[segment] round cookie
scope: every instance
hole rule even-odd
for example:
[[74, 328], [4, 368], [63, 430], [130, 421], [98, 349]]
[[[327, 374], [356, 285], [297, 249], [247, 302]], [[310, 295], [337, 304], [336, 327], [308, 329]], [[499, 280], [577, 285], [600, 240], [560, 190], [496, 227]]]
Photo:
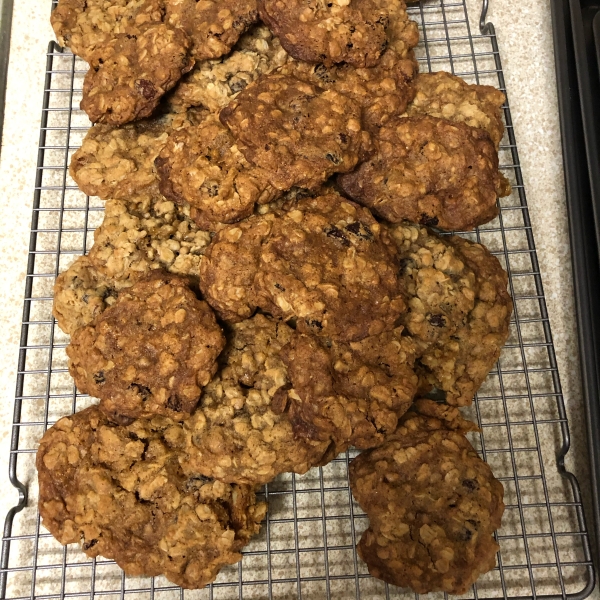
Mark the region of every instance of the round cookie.
[[506, 100], [505, 95], [493, 86], [475, 85], [469, 84], [459, 77], [446, 72], [441, 71], [433, 73], [422, 73], [415, 80], [416, 94], [413, 101], [409, 104], [406, 113], [410, 118], [425, 115], [446, 119], [453, 122], [461, 123], [487, 131], [497, 149], [503, 136], [504, 128], [502, 117], [502, 107]]
[[495, 479], [488, 465], [482, 461], [460, 430], [462, 422], [455, 423], [458, 431], [445, 418], [423, 417], [412, 414], [381, 447], [361, 453], [350, 465], [349, 476], [352, 493], [369, 518], [369, 527], [364, 533], [357, 547], [359, 555], [367, 564], [371, 575], [398, 586], [411, 588], [419, 594], [440, 591], [452, 594], [464, 594], [479, 576], [495, 567], [495, 556], [499, 547], [492, 534], [500, 525], [504, 509], [502, 484]]
[[404, 220], [448, 230], [468, 230], [491, 220], [498, 214], [496, 202], [498, 197], [510, 194], [510, 184], [498, 170], [498, 154], [486, 131], [432, 117], [394, 118], [381, 128], [374, 139], [375, 153], [355, 171], [338, 177], [339, 184], [350, 197], [370, 208], [381, 217], [394, 223]]
[[162, 23], [163, 13], [163, 0], [59, 0], [49, 19], [61, 46], [70, 48], [72, 52], [89, 62], [95, 50], [105, 45], [120, 34], [139, 35], [146, 25]]
[[241, 35], [258, 19], [256, 0], [165, 0], [166, 13], [165, 18], [166, 23], [175, 28], [181, 28], [191, 39], [191, 53], [196, 61], [218, 58], [228, 53], [238, 40]]
[[174, 203], [161, 197], [144, 197], [137, 197], [136, 201], [110, 200], [106, 203], [104, 220], [94, 233], [94, 243], [89, 253], [89, 259], [98, 271], [110, 280], [117, 282], [130, 282], [130, 285], [149, 272], [161, 268], [171, 273], [183, 275], [197, 283], [203, 255], [210, 242], [210, 234], [206, 231], [199, 229], [190, 217], [176, 207]]
[[201, 264], [200, 286], [205, 298], [224, 320], [234, 322], [250, 317], [257, 308], [285, 320], [295, 319], [299, 331], [330, 337], [337, 340], [358, 340], [392, 328], [405, 308], [394, 264], [394, 248], [386, 233], [368, 211], [334, 193], [300, 200], [288, 210], [275, 210], [223, 228], [214, 237]]
[[228, 126], [247, 160], [266, 171], [271, 184], [282, 192], [295, 186], [312, 189], [317, 187], [335, 173], [351, 171], [357, 163], [364, 146], [369, 144], [370, 137], [362, 130], [360, 106], [351, 99], [332, 90], [325, 90], [296, 78], [275, 72], [261, 77], [242, 91], [220, 114], [221, 121]]
[[160, 180], [160, 191], [168, 198], [180, 204], [189, 204], [192, 216], [197, 224], [206, 229], [214, 228], [217, 223], [233, 223], [251, 215], [256, 204], [265, 204], [272, 201], [280, 193], [268, 183], [265, 171], [248, 163], [237, 147], [234, 138], [226, 127], [222, 125], [216, 115], [209, 115], [197, 125], [191, 125], [172, 132], [166, 144], [155, 161]]
[[158, 413], [178, 420], [189, 416], [199, 400], [202, 388], [207, 385], [217, 369], [217, 358], [225, 344], [224, 336], [209, 306], [204, 302], [199, 301], [183, 279], [156, 272], [120, 293], [113, 305], [95, 318], [91, 324], [74, 332], [66, 351], [69, 358], [69, 370], [81, 392], [100, 398], [100, 407], [106, 414], [137, 418], [149, 418]]
[[214, 581], [221, 567], [241, 561], [240, 549], [258, 532], [267, 506], [257, 502], [252, 488], [244, 485], [229, 485], [205, 478], [191, 478], [184, 475], [178, 462], [179, 443], [178, 430], [169, 419], [155, 417], [150, 421], [138, 420], [126, 425], [118, 425], [109, 421], [97, 407], [91, 407], [72, 416], [61, 419], [43, 435], [37, 454], [39, 490], [39, 510], [43, 524], [61, 544], [80, 543], [83, 551], [90, 557], [102, 556], [114, 560], [129, 576], [165, 576], [172, 582], [185, 588], [198, 589]]
[[137, 35], [120, 34], [94, 51], [89, 58], [90, 68], [84, 80], [81, 106], [93, 123], [98, 122], [116, 126], [148, 116], [154, 111], [163, 95], [173, 87], [181, 77], [193, 67], [194, 62], [188, 55], [189, 41], [182, 29], [173, 29], [161, 23], [144, 26]]
[[344, 343], [302, 334], [295, 336], [283, 350], [282, 357], [286, 365], [293, 388], [290, 392], [290, 417], [297, 435], [306, 439], [332, 440], [338, 453], [344, 451], [351, 445], [361, 449], [376, 447], [384, 442], [387, 436], [395, 431], [400, 417], [409, 409], [417, 389], [418, 379], [412, 367], [414, 360], [414, 347], [409, 337], [401, 337], [402, 327], [352, 343]]
[[251, 484], [266, 484], [282, 472], [304, 473], [315, 465], [323, 464], [332, 458], [328, 453], [329, 441], [314, 441], [294, 434], [288, 412], [290, 385], [286, 367], [280, 356], [281, 350], [295, 334], [294, 330], [282, 322], [260, 315], [232, 326], [228, 334], [228, 345], [219, 360], [220, 369], [211, 382], [204, 388], [200, 402], [194, 414], [182, 424], [190, 441], [180, 461], [186, 473], [198, 473], [224, 481]]
[[386, 29], [389, 22], [389, 14], [379, 1], [371, 0], [332, 0], [328, 2], [321, 0], [258, 0], [258, 9], [261, 18], [279, 38], [282, 45], [290, 55], [299, 60], [316, 63], [321, 62], [328, 65], [335, 63], [344, 62], [361, 67], [367, 67], [375, 65], [387, 44]]
[[289, 57], [279, 42], [278, 38], [274, 37], [266, 26], [261, 24], [255, 26], [242, 36], [230, 54], [222, 58], [197, 62], [192, 71], [183, 78], [168, 97], [169, 108], [175, 112], [181, 112], [190, 107], [203, 106], [212, 112], [217, 112], [228, 104], [232, 98], [261, 75], [268, 73], [286, 63]]
[[424, 393], [435, 387], [446, 392], [446, 402], [458, 406], [470, 405], [475, 394], [500, 356], [501, 351], [509, 335], [509, 327], [513, 304], [507, 290], [508, 276], [497, 259], [483, 246], [456, 236], [443, 238], [450, 245], [465, 264], [476, 275], [475, 301], [473, 309], [468, 313], [465, 323], [457, 329], [449, 340], [436, 343], [422, 354], [416, 365], [420, 390]]

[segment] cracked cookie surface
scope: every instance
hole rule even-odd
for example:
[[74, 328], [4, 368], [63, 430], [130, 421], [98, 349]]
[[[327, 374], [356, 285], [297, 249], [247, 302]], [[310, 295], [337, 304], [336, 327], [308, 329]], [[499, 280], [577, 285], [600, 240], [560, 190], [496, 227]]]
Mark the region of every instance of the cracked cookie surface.
[[355, 200], [367, 206], [384, 219], [396, 223], [404, 220], [448, 230], [468, 230], [491, 220], [498, 214], [496, 202], [498, 197], [510, 194], [510, 184], [498, 170], [498, 154], [487, 132], [462, 124], [427, 116], [394, 119], [381, 128], [374, 138], [375, 153], [354, 172], [339, 176], [338, 181], [345, 192]]
[[465, 594], [478, 577], [495, 566], [495, 557], [499, 547], [492, 534], [499, 527], [504, 509], [502, 484], [495, 479], [488, 465], [481, 460], [460, 429], [463, 424], [433, 417], [410, 414], [383, 446], [361, 453], [350, 465], [350, 485], [354, 496], [369, 518], [369, 527], [364, 533], [357, 547], [359, 555], [367, 564], [371, 575], [398, 586], [411, 588], [418, 593], [441, 591], [453, 594]]
[[281, 350], [295, 334], [294, 330], [282, 322], [259, 314], [250, 319], [232, 326], [227, 336], [228, 344], [219, 360], [220, 366], [218, 373], [204, 390], [197, 411], [182, 425], [191, 441], [181, 462], [186, 472], [197, 473], [229, 482], [260, 484], [267, 483], [283, 472], [305, 473], [312, 467], [334, 457], [326, 455], [330, 442], [317, 441], [295, 435], [289, 417], [289, 403], [290, 383], [285, 365], [280, 356]]
[[271, 184], [284, 192], [295, 186], [309, 189], [316, 188], [335, 173], [347, 172], [357, 164], [364, 146], [371, 142], [367, 132], [362, 130], [360, 106], [349, 98], [332, 90], [324, 90], [316, 86], [277, 72], [262, 76], [255, 82], [244, 89], [220, 114], [221, 121], [228, 126], [247, 160], [265, 170]]
[[209, 229], [220, 223], [233, 223], [251, 215], [256, 204], [266, 204], [275, 199], [279, 192], [268, 183], [265, 172], [247, 161], [239, 150], [231, 133], [219, 120], [216, 115], [208, 115], [202, 122], [171, 133], [166, 144], [155, 161], [160, 180], [160, 191], [168, 198], [180, 204], [188, 203], [191, 208], [191, 216], [199, 226]]
[[117, 126], [148, 116], [155, 110], [162, 96], [174, 86], [184, 73], [188, 72], [195, 62], [188, 56], [189, 40], [182, 30], [170, 28], [163, 23], [147, 25], [136, 35], [120, 34], [93, 52], [89, 58], [90, 68], [84, 80], [81, 106], [93, 123], [99, 122]]
[[79, 390], [99, 398], [101, 409], [107, 414], [138, 418], [160, 414], [179, 419], [189, 416], [199, 400], [202, 388], [208, 384], [217, 368], [217, 358], [225, 344], [224, 336], [208, 304], [198, 300], [183, 279], [157, 272], [120, 293], [116, 301], [87, 326], [74, 332], [67, 350], [70, 371]]
[[323, 0], [257, 0], [260, 17], [279, 38], [283, 46], [290, 55], [299, 60], [310, 62], [322, 62], [329, 65], [334, 63], [345, 62], [361, 67], [374, 65], [387, 45], [386, 29], [389, 22], [389, 13], [380, 2], [372, 0], [332, 0], [327, 2]]
[[241, 35], [258, 19], [256, 0], [165, 0], [166, 12], [165, 20], [170, 26], [183, 29], [192, 41], [191, 54], [197, 61], [217, 58], [228, 53], [238, 40]]
[[200, 285], [205, 298], [224, 320], [235, 322], [251, 316], [257, 308], [285, 320], [296, 318], [297, 330], [342, 340], [358, 340], [391, 328], [405, 309], [394, 261], [395, 249], [382, 228], [368, 211], [336, 194], [298, 200], [289, 210], [278, 210], [262, 215], [255, 215], [237, 224], [228, 226], [217, 232], [201, 263]]
[[185, 588], [201, 588], [213, 581], [221, 568], [241, 560], [240, 550], [259, 530], [267, 505], [257, 502], [251, 486], [231, 485], [205, 478], [185, 477], [178, 462], [179, 440], [172, 420], [156, 417], [150, 421], [137, 420], [127, 425], [118, 425], [108, 420], [97, 407], [90, 407], [72, 416], [61, 419], [43, 435], [37, 455], [39, 490], [39, 510], [43, 524], [61, 544], [81, 543], [84, 552], [90, 557], [102, 556], [114, 560], [130, 576], [165, 576], [171, 581]]

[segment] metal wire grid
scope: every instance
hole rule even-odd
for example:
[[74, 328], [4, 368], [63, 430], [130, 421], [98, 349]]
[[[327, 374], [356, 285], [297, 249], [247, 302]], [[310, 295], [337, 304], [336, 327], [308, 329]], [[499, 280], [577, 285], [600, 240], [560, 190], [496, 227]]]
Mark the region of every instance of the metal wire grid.
[[[372, 579], [353, 549], [368, 522], [348, 488], [347, 468], [353, 452], [303, 476], [285, 475], [263, 489], [270, 510], [261, 534], [246, 548], [241, 564], [225, 569], [213, 585], [202, 591], [183, 591], [163, 578], [127, 578], [113, 561], [87, 558], [77, 547], [62, 547], [40, 526], [34, 461], [38, 438], [60, 417], [88, 406], [93, 400], [77, 393], [69, 376], [64, 349], [69, 341], [51, 318], [52, 288], [56, 275], [92, 246], [93, 232], [103, 218], [103, 204], [82, 194], [68, 175], [68, 163], [90, 124], [78, 107], [86, 64], [51, 43], [48, 52], [39, 152], [10, 459], [10, 480], [20, 491], [20, 504], [9, 512], [5, 523], [0, 570], [0, 597], [14, 599], [54, 599], [105, 596], [124, 598], [335, 598], [411, 598], [415, 595]], [[513, 184], [514, 194], [501, 201], [501, 216], [483, 228], [463, 235], [484, 243], [500, 259], [510, 275], [510, 291], [516, 303], [510, 337], [499, 362], [482, 387], [470, 414], [482, 428], [471, 440], [505, 486], [506, 511], [498, 537], [501, 548], [496, 569], [481, 578], [465, 598], [584, 598], [593, 590], [595, 578], [578, 484], [573, 475], [565, 472], [563, 459], [569, 448], [569, 433], [508, 104], [505, 108], [507, 130], [500, 152], [502, 168]], [[465, 1], [431, 0], [410, 9], [411, 17], [419, 22], [422, 40], [417, 52], [422, 70], [448, 70], [472, 82], [505, 87], [494, 28], [488, 25], [480, 36], [471, 34]]]

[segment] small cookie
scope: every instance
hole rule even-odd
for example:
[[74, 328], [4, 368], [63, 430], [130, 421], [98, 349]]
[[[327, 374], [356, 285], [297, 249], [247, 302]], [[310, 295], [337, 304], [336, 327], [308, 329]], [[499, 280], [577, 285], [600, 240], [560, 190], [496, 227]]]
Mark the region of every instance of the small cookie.
[[163, 269], [171, 273], [186, 276], [196, 283], [199, 276], [200, 264], [203, 259], [203, 255], [210, 242], [210, 234], [206, 231], [199, 229], [189, 216], [178, 210], [174, 203], [160, 197], [138, 197], [134, 203], [121, 200], [110, 200], [106, 203], [104, 220], [94, 233], [94, 243], [89, 253], [89, 259], [97, 271], [110, 281], [132, 284], [155, 269]]
[[84, 80], [81, 107], [93, 123], [99, 122], [117, 126], [148, 116], [154, 111], [163, 95], [173, 87], [181, 77], [193, 67], [194, 62], [188, 55], [189, 41], [182, 29], [173, 29], [161, 23], [146, 26], [136, 35], [120, 34], [93, 52], [89, 59], [90, 68]]
[[70, 359], [69, 369], [80, 391], [100, 398], [100, 408], [110, 416], [118, 415], [133, 418], [149, 418], [156, 414], [165, 415], [175, 419], [187, 418], [197, 404], [202, 388], [207, 385], [217, 368], [216, 360], [225, 345], [225, 339], [209, 306], [204, 302], [199, 301], [183, 279], [157, 272], [120, 293], [115, 303], [98, 316], [90, 325], [74, 332], [66, 352]]
[[453, 431], [445, 420], [411, 415], [381, 447], [361, 453], [350, 465], [349, 476], [352, 493], [369, 518], [369, 527], [364, 533], [357, 547], [359, 555], [366, 563], [372, 576], [401, 587], [411, 587], [417, 594], [441, 591], [453, 594], [464, 594], [479, 576], [495, 567], [495, 557], [499, 547], [492, 534], [500, 526], [504, 508], [502, 484], [495, 479], [488, 465], [481, 460], [471, 445], [460, 431]]
[[491, 220], [498, 214], [496, 198], [510, 194], [510, 184], [498, 170], [498, 154], [488, 134], [483, 130], [433, 117], [394, 118], [380, 129], [374, 139], [375, 153], [354, 172], [342, 175], [338, 179], [340, 185], [350, 197], [370, 208], [384, 219], [396, 223], [406, 220], [447, 230], [468, 230]]
[[161, 23], [163, 18], [163, 0], [59, 0], [57, 5], [50, 18], [53, 29], [61, 46], [70, 48], [73, 53], [89, 62], [94, 51], [108, 43], [120, 34], [139, 35], [147, 25]]
[[278, 39], [274, 37], [265, 25], [256, 25], [242, 36], [230, 54], [222, 58], [197, 62], [193, 69], [183, 78], [168, 97], [169, 109], [175, 112], [181, 112], [190, 107], [203, 106], [212, 112], [217, 112], [229, 104], [232, 98], [261, 75], [268, 73], [288, 62], [289, 56], [282, 47]]
[[333, 174], [350, 171], [357, 164], [364, 145], [369, 143], [369, 135], [362, 130], [360, 108], [356, 102], [332, 90], [323, 90], [316, 86], [277, 72], [261, 77], [242, 91], [220, 114], [221, 121], [228, 126], [239, 144], [239, 149], [250, 162], [266, 171], [271, 184], [284, 192], [295, 186], [312, 189], [318, 187]]
[[171, 27], [183, 29], [191, 40], [191, 54], [198, 61], [218, 58], [229, 53], [240, 37], [258, 18], [256, 0], [165, 0], [166, 12], [165, 20]]
[[401, 337], [402, 327], [352, 343], [342, 343], [313, 336], [300, 334], [291, 339], [282, 354], [293, 388], [290, 392], [290, 417], [297, 435], [306, 439], [332, 440], [338, 454], [352, 445], [361, 449], [376, 447], [384, 442], [387, 436], [395, 431], [400, 417], [409, 409], [417, 389], [418, 379], [412, 367], [414, 360], [414, 349], [410, 338]]
[[245, 221], [225, 227], [216, 234], [202, 261], [200, 284], [205, 298], [226, 321], [236, 322], [251, 316], [257, 308], [285, 320], [295, 319], [298, 331], [330, 337], [337, 340], [353, 341], [391, 329], [405, 308], [394, 262], [394, 248], [386, 233], [368, 211], [334, 193], [298, 201], [287, 211], [278, 209], [263, 215], [254, 215]]
[[76, 330], [89, 324], [101, 313], [115, 302], [118, 295], [118, 290], [129, 286], [126, 282], [121, 284], [112, 280], [96, 268], [87, 256], [81, 256], [66, 270], [57, 277], [54, 288], [53, 315], [57, 321], [60, 328], [67, 334], [73, 334]]
[[416, 79], [416, 96], [405, 113], [410, 117], [415, 117], [425, 115], [446, 119], [453, 122], [464, 123], [472, 127], [483, 129], [488, 132], [497, 149], [503, 136], [504, 126], [502, 119], [502, 107], [506, 100], [505, 96], [502, 92], [491, 86], [469, 84], [459, 77], [443, 71], [432, 73], [422, 73]]
[[326, 454], [330, 442], [314, 441], [294, 434], [288, 412], [290, 385], [286, 367], [280, 356], [281, 350], [296, 333], [283, 322], [260, 315], [256, 316], [233, 326], [228, 334], [228, 344], [219, 361], [221, 366], [217, 374], [204, 390], [198, 407], [192, 417], [182, 424], [191, 441], [180, 461], [186, 472], [197, 473], [229, 482], [256, 484], [267, 483], [283, 472], [304, 473], [314, 466], [334, 457]]
[[177, 429], [169, 419], [155, 417], [152, 421], [136, 420], [124, 426], [112, 422], [95, 406], [57, 422], [42, 438], [37, 454], [39, 493], [38, 505], [43, 524], [61, 544], [79, 543], [88, 557], [104, 556], [115, 561], [129, 576], [164, 576], [177, 585], [192, 589], [202, 588], [214, 580], [221, 568], [242, 559], [240, 551], [258, 531], [266, 510], [266, 504], [257, 502], [252, 488], [244, 485], [229, 485], [203, 477], [191, 478], [184, 475], [178, 461], [180, 440], [176, 435]]
[[451, 405], [462, 406], [470, 405], [475, 394], [500, 356], [501, 351], [509, 335], [509, 327], [513, 304], [507, 290], [508, 276], [498, 261], [484, 246], [466, 240], [457, 236], [452, 236], [443, 239], [452, 246], [463, 261], [476, 275], [477, 283], [474, 308], [469, 312], [465, 323], [457, 329], [450, 339], [445, 342], [441, 341], [430, 348], [421, 356], [416, 365], [416, 371], [420, 378], [419, 387], [423, 393], [430, 391], [433, 386], [446, 392], [446, 402]]
[[268, 183], [265, 171], [248, 163], [236, 146], [234, 138], [226, 127], [222, 125], [216, 115], [208, 115], [201, 123], [172, 132], [155, 162], [160, 181], [160, 190], [164, 196], [180, 204], [189, 204], [192, 217], [199, 226], [208, 229], [219, 223], [233, 223], [251, 215], [256, 204], [265, 204], [274, 200], [279, 193]]
[[321, 0], [257, 0], [260, 17], [280, 39], [282, 45], [290, 55], [299, 60], [316, 63], [321, 62], [328, 65], [344, 62], [360, 67], [374, 66], [387, 45], [386, 28], [389, 22], [389, 13], [380, 3], [373, 0], [332, 0], [326, 3]]

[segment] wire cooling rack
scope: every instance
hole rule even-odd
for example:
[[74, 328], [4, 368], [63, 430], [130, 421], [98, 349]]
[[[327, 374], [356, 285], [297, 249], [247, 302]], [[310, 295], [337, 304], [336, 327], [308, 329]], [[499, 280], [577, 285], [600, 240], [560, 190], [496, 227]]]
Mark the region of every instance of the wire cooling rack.
[[[0, 597], [14, 599], [94, 598], [103, 596], [133, 599], [324, 598], [340, 599], [413, 598], [414, 594], [372, 579], [353, 549], [368, 521], [348, 489], [347, 468], [353, 452], [303, 476], [283, 475], [263, 490], [270, 509], [260, 535], [245, 549], [242, 563], [223, 570], [214, 584], [202, 591], [185, 592], [162, 578], [127, 578], [113, 561], [87, 558], [77, 547], [62, 547], [41, 527], [37, 509], [37, 488], [34, 463], [37, 444], [44, 431], [59, 418], [89, 405], [93, 400], [77, 393], [68, 374], [65, 348], [68, 341], [51, 316], [52, 290], [55, 276], [91, 247], [93, 232], [103, 218], [103, 204], [81, 193], [68, 175], [68, 164], [90, 124], [78, 107], [86, 64], [51, 42], [48, 52], [39, 150], [10, 459], [10, 480], [20, 493], [20, 503], [7, 515], [0, 562]], [[496, 569], [482, 576], [465, 598], [584, 598], [593, 590], [595, 577], [578, 484], [574, 476], [565, 471], [563, 459], [569, 448], [569, 432], [508, 104], [504, 109], [507, 128], [500, 152], [502, 169], [513, 185], [513, 195], [502, 200], [499, 218], [467, 236], [485, 244], [500, 259], [510, 275], [510, 291], [516, 303], [509, 339], [499, 362], [481, 388], [470, 414], [482, 428], [471, 440], [504, 485], [506, 510], [498, 538], [501, 548]], [[480, 34], [472, 34], [464, 1], [426, 0], [408, 10], [422, 30], [418, 55], [422, 70], [448, 70], [472, 82], [505, 87], [494, 27], [484, 24], [486, 0]]]

